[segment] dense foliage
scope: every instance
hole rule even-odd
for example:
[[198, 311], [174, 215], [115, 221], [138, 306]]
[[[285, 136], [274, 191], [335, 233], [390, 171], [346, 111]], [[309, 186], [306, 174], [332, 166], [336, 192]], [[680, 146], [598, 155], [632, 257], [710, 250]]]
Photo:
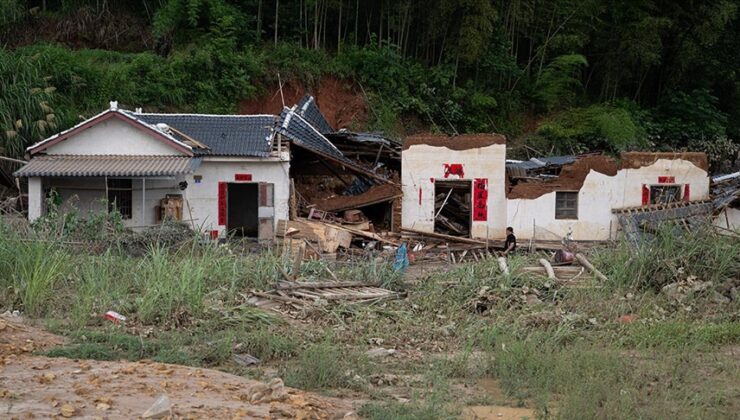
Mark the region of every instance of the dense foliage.
[[144, 0], [138, 1], [40, 0], [0, 0], [0, 81], [0, 132], [7, 154], [18, 155], [22, 146], [100, 110], [108, 100], [116, 99], [129, 106], [203, 112], [234, 112], [240, 100], [256, 97], [276, 82], [277, 73], [310, 87], [327, 74], [359, 82], [374, 107], [367, 128], [389, 130], [397, 134], [419, 129], [449, 132], [499, 131], [511, 136], [513, 147], [525, 143], [543, 153], [606, 150], [610, 152], [638, 148], [707, 150], [715, 163], [737, 154], [740, 131], [740, 13], [738, 0], [704, 2], [651, 0], [637, 1], [435, 0], [431, 1], [347, 0]]

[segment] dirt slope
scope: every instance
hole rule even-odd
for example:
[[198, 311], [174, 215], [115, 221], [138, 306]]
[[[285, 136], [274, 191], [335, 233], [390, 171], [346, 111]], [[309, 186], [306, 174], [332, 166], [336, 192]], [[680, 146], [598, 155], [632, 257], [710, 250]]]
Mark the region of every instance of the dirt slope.
[[351, 82], [337, 79], [329, 76], [324, 76], [313, 89], [298, 82], [288, 82], [283, 85], [282, 98], [278, 86], [271, 86], [266, 89], [268, 93], [255, 99], [242, 101], [239, 105], [239, 114], [279, 114], [283, 108], [283, 97], [285, 106], [290, 107], [298, 103], [305, 94], [312, 94], [316, 99], [317, 103], [330, 125], [336, 130], [343, 128], [363, 127], [367, 119], [367, 106], [362, 92], [357, 91]]
[[0, 418], [45, 418], [57, 416], [87, 418], [139, 418], [152, 404], [159, 395], [166, 394], [172, 403], [171, 416], [179, 418], [286, 418], [321, 419], [341, 418], [352, 410], [351, 403], [342, 400], [327, 398], [278, 385], [271, 392], [264, 383], [209, 369], [199, 369], [145, 361], [137, 362], [111, 362], [31, 356], [30, 352], [48, 348], [64, 343], [61, 338], [20, 322], [16, 318], [0, 317]]

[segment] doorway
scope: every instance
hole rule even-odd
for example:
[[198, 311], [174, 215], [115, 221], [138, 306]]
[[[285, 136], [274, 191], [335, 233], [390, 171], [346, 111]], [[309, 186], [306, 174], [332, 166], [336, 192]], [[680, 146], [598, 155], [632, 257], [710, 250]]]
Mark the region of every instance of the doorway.
[[227, 230], [231, 235], [256, 238], [259, 234], [259, 183], [228, 183], [227, 192]]
[[435, 180], [434, 232], [456, 236], [470, 237], [471, 233], [472, 205], [471, 180]]

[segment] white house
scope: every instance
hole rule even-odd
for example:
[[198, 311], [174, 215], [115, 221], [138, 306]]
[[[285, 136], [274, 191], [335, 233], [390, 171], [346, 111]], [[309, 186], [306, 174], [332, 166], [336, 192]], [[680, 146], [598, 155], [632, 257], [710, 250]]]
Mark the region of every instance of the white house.
[[28, 178], [29, 192], [29, 221], [44, 215], [47, 199], [53, 190], [60, 199], [63, 211], [75, 206], [83, 216], [115, 207], [120, 211], [127, 226], [135, 228], [151, 226], [160, 220], [169, 202], [174, 202], [181, 219], [199, 229], [217, 235], [226, 230], [254, 237], [272, 237], [276, 220], [288, 217], [290, 155], [281, 135], [274, 130], [277, 117], [272, 115], [239, 115], [153, 114], [120, 110], [113, 101], [109, 109], [71, 128], [28, 147], [31, 161], [14, 174]]
[[520, 162], [506, 160], [505, 137], [497, 135], [468, 135], [454, 136], [427, 135], [408, 137], [402, 155], [402, 174], [403, 194], [402, 222], [404, 228], [478, 238], [503, 238], [505, 228], [510, 225], [520, 239], [533, 238], [559, 240], [568, 235], [575, 240], [605, 240], [616, 237], [619, 224], [614, 210], [675, 202], [695, 202], [709, 199], [709, 185], [707, 157], [702, 153], [622, 153], [619, 163], [604, 155], [566, 156]]

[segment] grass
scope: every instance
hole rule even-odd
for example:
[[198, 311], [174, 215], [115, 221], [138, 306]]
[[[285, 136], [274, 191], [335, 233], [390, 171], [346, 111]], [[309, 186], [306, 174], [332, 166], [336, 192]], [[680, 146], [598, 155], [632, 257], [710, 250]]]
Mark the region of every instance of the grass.
[[[711, 299], [713, 292], [724, 293], [740, 279], [738, 243], [726, 238], [691, 236], [679, 241], [660, 232], [644, 249], [621, 244], [597, 253], [592, 260], [611, 280], [594, 288], [568, 289], [541, 277], [518, 273], [515, 268], [534, 263], [534, 257], [516, 256], [508, 261], [513, 274], [503, 276], [495, 260], [464, 264], [410, 283], [391, 271], [388, 263], [374, 258], [354, 263], [331, 265], [338, 278], [377, 282], [409, 292], [407, 299], [370, 305], [327, 305], [309, 313], [309, 319], [288, 322], [244, 302], [249, 289], [265, 290], [280, 278], [278, 264], [288, 267], [291, 262], [271, 253], [244, 255], [227, 246], [215, 247], [191, 242], [177, 248], [156, 242], [134, 256], [118, 245], [99, 252], [81, 252], [54, 242], [23, 238], [0, 227], [0, 308], [21, 310], [34, 317], [54, 320], [56, 331], [69, 337], [70, 344], [46, 352], [50, 356], [112, 360], [152, 360], [202, 367], [214, 367], [235, 373], [259, 376], [279, 374], [288, 386], [328, 393], [346, 392], [369, 399], [359, 412], [364, 418], [441, 419], [457, 417], [466, 403], [492, 400], [475, 382], [496, 381], [505, 394], [495, 402], [534, 408], [542, 418], [653, 418], [669, 416], [692, 418], [730, 418], [738, 410], [740, 366], [732, 352], [740, 342], [736, 300], [722, 305]], [[692, 278], [713, 282], [710, 290], [688, 295], [679, 305], [659, 290], [663, 285]], [[312, 261], [301, 265], [301, 275], [310, 280], [325, 277], [326, 261]], [[232, 361], [233, 354], [248, 353], [263, 360], [258, 368], [245, 368]], [[99, 317], [109, 309], [129, 316], [129, 326], [115, 326]], [[373, 347], [396, 348], [397, 354], [391, 357], [369, 359], [364, 352]], [[393, 386], [375, 386], [372, 376], [388, 374], [407, 378]], [[536, 289], [540, 303], [529, 306], [521, 296]], [[637, 317], [630, 323], [619, 322], [626, 313]], [[410, 401], [398, 402], [398, 391]], [[487, 298], [484, 310], [476, 303]]]

